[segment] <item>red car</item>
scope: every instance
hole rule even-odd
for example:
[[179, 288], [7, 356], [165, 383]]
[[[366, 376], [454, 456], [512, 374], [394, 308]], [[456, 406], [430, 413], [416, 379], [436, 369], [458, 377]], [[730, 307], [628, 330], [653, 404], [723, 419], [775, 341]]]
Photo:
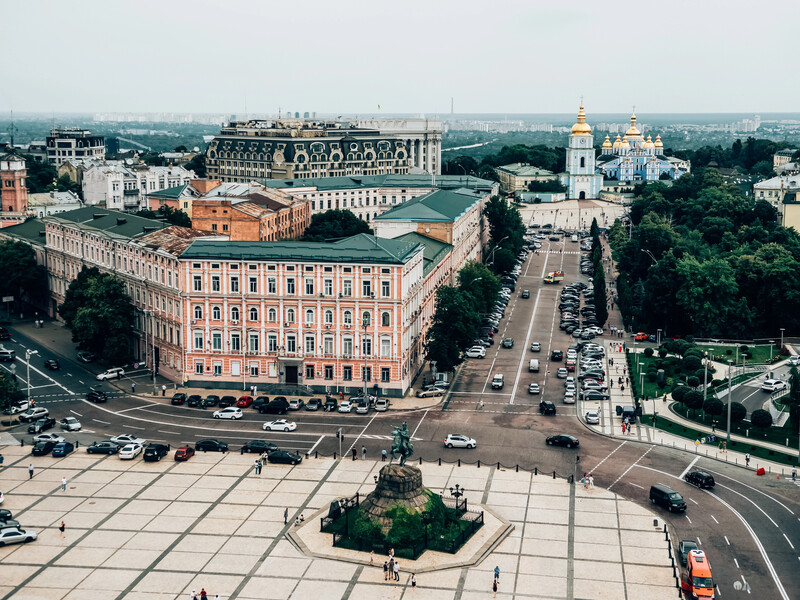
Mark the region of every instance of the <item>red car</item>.
[[650, 335], [644, 332], [639, 332], [635, 334], [634, 339], [637, 341], [646, 341], [648, 338], [649, 336]]
[[236, 406], [242, 408], [246, 408], [252, 405], [254, 401], [253, 397], [245, 395], [247, 396], [241, 396], [238, 400]]
[[5, 328], [1, 327], [0, 328], [0, 340], [10, 340], [10, 334]]
[[192, 457], [195, 453], [195, 450], [191, 447], [187, 446], [183, 446], [178, 448], [175, 453], [174, 458], [175, 461], [185, 461]]

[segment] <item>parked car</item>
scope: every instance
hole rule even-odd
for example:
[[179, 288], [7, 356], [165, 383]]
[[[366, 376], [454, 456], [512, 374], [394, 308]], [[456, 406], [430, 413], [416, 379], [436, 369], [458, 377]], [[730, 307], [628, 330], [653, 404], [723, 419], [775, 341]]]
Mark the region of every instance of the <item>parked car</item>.
[[712, 489], [715, 485], [715, 481], [713, 476], [706, 472], [697, 470], [688, 472], [684, 477], [684, 480], [688, 483], [702, 489]]
[[[416, 392], [416, 396], [420, 398], [424, 398], [440, 396], [444, 394], [444, 390], [435, 386], [428, 386], [423, 389]], [[341, 413], [341, 406], [340, 411]]]
[[218, 410], [213, 413], [213, 418], [220, 419], [230, 419], [237, 420], [243, 418], [243, 413], [241, 408], [237, 406], [230, 406], [223, 409]]
[[24, 412], [20, 414], [19, 419], [22, 422], [33, 422], [39, 419], [49, 416], [49, 410], [43, 407], [33, 407]]
[[120, 446], [112, 441], [103, 441], [99, 442], [95, 442], [88, 446], [87, 447], [87, 454], [115, 454], [119, 452]]
[[[341, 401], [338, 408], [338, 412], [343, 413], [350, 413], [353, 407], [353, 406], [350, 400], [345, 399]], [[417, 395], [419, 396], [419, 392]]]
[[250, 407], [257, 411], [260, 411], [262, 407], [267, 406], [270, 400], [268, 396], [257, 396], [254, 400], [252, 406]]
[[495, 374], [491, 382], [491, 389], [503, 389], [504, 385], [504, 374]]
[[198, 407], [202, 406], [203, 402], [202, 396], [195, 394], [188, 396], [187, 401], [187, 407]]
[[101, 381], [106, 381], [112, 379], [120, 379], [125, 373], [124, 368], [110, 368], [96, 376], [96, 380]]
[[646, 341], [648, 338], [649, 336], [650, 335], [644, 332], [639, 332], [634, 335], [634, 339], [637, 341]]
[[280, 419], [274, 421], [263, 423], [262, 429], [266, 431], [282, 431], [287, 432], [296, 430], [297, 426], [295, 422], [290, 422], [285, 419]]
[[218, 406], [220, 399], [218, 395], [211, 394], [206, 396], [204, 403], [205, 407], [214, 407]]
[[58, 360], [56, 359], [48, 359], [44, 361], [44, 366], [46, 369], [53, 370], [60, 370], [60, 364]]
[[383, 412], [387, 411], [390, 403], [388, 399], [384, 398], [380, 398], [376, 400], [374, 408], [376, 412]]
[[174, 461], [186, 461], [190, 458], [195, 455], [195, 450], [189, 446], [184, 446], [177, 448], [174, 457]]
[[299, 398], [289, 399], [289, 407], [288, 405], [289, 410], [296, 411], [302, 409], [305, 403], [302, 399]]
[[600, 424], [600, 417], [598, 412], [594, 410], [590, 411], [587, 411], [585, 416], [587, 424]]
[[245, 443], [242, 448], [242, 453], [252, 453], [261, 454], [271, 452], [277, 450], [278, 448], [275, 444], [264, 440], [252, 440]]
[[27, 543], [37, 539], [37, 533], [34, 531], [21, 529], [17, 527], [10, 527], [0, 530], [0, 547], [10, 544], [19, 543]]
[[697, 550], [698, 546], [696, 542], [692, 540], [681, 540], [679, 543], [679, 547], [678, 551], [680, 563], [683, 567], [686, 567], [688, 563], [688, 557], [689, 553], [693, 550]]
[[540, 394], [540, 387], [538, 383], [531, 383], [528, 390], [529, 394], [533, 394], [537, 395]]
[[236, 398], [230, 395], [226, 395], [219, 398], [218, 402], [218, 406], [220, 409], [233, 406], [236, 404]]
[[46, 442], [51, 441], [57, 443], [64, 441], [64, 438], [54, 433], [41, 433], [33, 437], [33, 442]]
[[175, 393], [171, 399], [171, 405], [182, 405], [187, 402], [187, 395], [184, 393]]
[[253, 397], [248, 395], [242, 395], [237, 401], [236, 406], [240, 408], [247, 408], [251, 406], [254, 402]]
[[78, 361], [85, 363], [89, 363], [93, 362], [96, 358], [94, 354], [90, 352], [86, 351], [81, 351], [76, 354]]
[[556, 415], [556, 408], [553, 402], [549, 401], [544, 401], [544, 400], [540, 402], [539, 409], [540, 414], [545, 415]]
[[195, 451], [214, 451], [223, 452], [223, 453], [228, 451], [228, 444], [212, 438], [213, 439], [207, 439], [199, 440], [195, 445]]
[[337, 410], [338, 406], [338, 402], [336, 396], [331, 395], [326, 397], [323, 407], [324, 412], [333, 412]]
[[261, 409], [259, 412], [263, 414], [287, 414], [289, 407], [289, 401], [284, 397], [280, 396], [274, 398], [271, 402]]
[[121, 434], [121, 435], [110, 438], [112, 439], [110, 440], [120, 446], [124, 446], [128, 444], [137, 444], [143, 446], [147, 444], [147, 440], [139, 437], [132, 434]]
[[64, 457], [74, 451], [75, 447], [73, 443], [64, 441], [58, 443], [53, 447], [52, 452], [52, 457]]
[[560, 367], [562, 368], [558, 368], [556, 375], [557, 375], [557, 378], [565, 379], [568, 375], [568, 369], [564, 367]]
[[477, 446], [476, 440], [467, 436], [460, 434], [449, 434], [444, 442], [444, 446], [448, 448], [453, 448], [455, 447], [473, 449]]
[[481, 346], [473, 346], [466, 351], [465, 355], [469, 358], [485, 358], [486, 354], [485, 348]]
[[562, 361], [563, 359], [563, 352], [560, 350], [553, 350], [550, 357], [551, 361]]
[[546, 437], [546, 443], [549, 445], [554, 445], [563, 446], [567, 448], [579, 447], [579, 440], [573, 436], [569, 435], [561, 434]]
[[46, 455], [51, 453], [57, 442], [53, 441], [39, 441], [41, 442], [36, 442], [32, 448], [31, 454], [34, 456], [41, 456]]
[[165, 444], [155, 443], [151, 443], [144, 449], [143, 460], [149, 462], [155, 462], [159, 461], [169, 453], [169, 446]]
[[130, 460], [136, 458], [142, 451], [144, 447], [140, 444], [134, 443], [130, 443], [122, 447], [119, 452], [119, 458], [123, 460]]
[[315, 411], [319, 410], [322, 406], [322, 400], [318, 398], [311, 398], [305, 406], [305, 410], [310, 411]]
[[107, 402], [107, 396], [105, 392], [97, 390], [90, 390], [86, 396], [86, 400], [91, 402], [98, 403]]
[[268, 462], [273, 463], [280, 463], [296, 465], [303, 461], [303, 457], [299, 454], [283, 450], [276, 450], [276, 451], [269, 453], [267, 457]]
[[370, 407], [370, 402], [367, 398], [362, 398], [356, 406], [355, 412], [358, 414], [368, 414]]
[[583, 400], [588, 401], [593, 401], [604, 400], [609, 398], [608, 394], [598, 390], [591, 389], [583, 392], [582, 396]]

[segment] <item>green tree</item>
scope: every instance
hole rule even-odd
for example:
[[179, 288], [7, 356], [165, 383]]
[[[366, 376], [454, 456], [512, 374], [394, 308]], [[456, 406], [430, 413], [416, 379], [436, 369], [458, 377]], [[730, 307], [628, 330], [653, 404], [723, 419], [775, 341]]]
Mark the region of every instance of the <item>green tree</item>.
[[531, 181], [528, 185], [528, 191], [533, 192], [547, 192], [562, 193], [567, 191], [567, 188], [557, 179], [549, 179], [551, 180], [539, 181]]
[[96, 267], [88, 268], [84, 267], [67, 289], [64, 302], [58, 309], [67, 326], [72, 332], [72, 339], [82, 348], [104, 357], [109, 363], [119, 363], [125, 361], [130, 355], [130, 335], [133, 328], [133, 309], [130, 298], [126, 293], [124, 283], [113, 275], [101, 273]]
[[751, 413], [750, 418], [751, 424], [755, 427], [764, 431], [772, 426], [773, 422], [772, 416], [767, 410], [757, 409]]
[[504, 274], [510, 272], [514, 267], [516, 263], [516, 256], [511, 249], [504, 247], [490, 253], [491, 261], [489, 264], [495, 273]]
[[187, 170], [194, 171], [196, 178], [205, 178], [207, 174], [205, 154], [201, 152], [195, 155], [192, 159], [188, 161], [184, 167]]
[[36, 304], [45, 298], [47, 291], [47, 276], [46, 269], [42, 266], [37, 264], [35, 252], [30, 245], [17, 241], [5, 240], [0, 242], [0, 285], [0, 296], [13, 296], [19, 308], [24, 300]]
[[23, 394], [19, 390], [16, 382], [12, 380], [11, 376], [4, 371], [0, 371], [0, 410], [4, 410], [23, 398]]
[[525, 227], [519, 212], [516, 207], [510, 205], [503, 199], [496, 195], [490, 198], [484, 209], [484, 214], [489, 224], [491, 241], [490, 245], [494, 247], [498, 246], [510, 249], [515, 256], [521, 251], [524, 241]]
[[177, 225], [183, 227], [191, 228], [192, 224], [188, 214], [179, 209], [175, 209], [166, 205], [161, 205], [157, 211], [146, 209], [138, 211], [136, 215], [146, 218], [164, 220], [172, 225]]
[[187, 146], [183, 145], [179, 145], [172, 151], [175, 153], [184, 153], [188, 152]]
[[26, 167], [27, 171], [26, 180], [26, 184], [30, 193], [41, 193], [47, 191], [47, 187], [51, 185], [57, 178], [57, 171], [55, 167], [43, 161], [37, 161], [31, 156], [23, 156], [26, 161]]
[[695, 390], [690, 390], [683, 396], [683, 404], [690, 410], [695, 411], [701, 408], [703, 404], [703, 394]]
[[461, 292], [465, 293], [473, 299], [473, 306], [478, 314], [485, 314], [491, 312], [501, 287], [499, 279], [484, 265], [475, 261], [468, 261], [458, 273], [458, 286]]
[[789, 376], [789, 391], [787, 395], [781, 399], [781, 403], [788, 405], [800, 405], [800, 373], [795, 365], [790, 367]]
[[[745, 419], [747, 415], [747, 411], [746, 407], [742, 404], [738, 402], [732, 402], [730, 407], [731, 415], [731, 424], [735, 425], [739, 423]], [[723, 411], [727, 414], [728, 407], [726, 403]]]
[[724, 407], [722, 401], [717, 398], [711, 397], [708, 397], [703, 404], [703, 411], [708, 415], [712, 417], [718, 417], [722, 414]]
[[60, 176], [55, 180], [46, 186], [44, 191], [50, 192], [51, 191], [57, 191], [61, 192], [68, 191], [72, 192], [81, 197], [82, 193], [81, 186], [76, 182], [72, 181], [69, 176], [69, 175], [65, 174]]
[[372, 235], [372, 231], [367, 223], [348, 210], [333, 209], [313, 215], [309, 226], [301, 239], [305, 241], [317, 242], [334, 241], [363, 233]]
[[683, 403], [686, 395], [691, 389], [686, 386], [681, 385], [674, 388], [671, 393], [673, 400], [679, 403]]
[[443, 285], [439, 287], [436, 293], [436, 306], [432, 324], [426, 335], [426, 360], [437, 360], [437, 370], [441, 372], [451, 371], [463, 361], [462, 352], [470, 346], [480, 322], [480, 317], [473, 304], [474, 300], [470, 294], [452, 286]]

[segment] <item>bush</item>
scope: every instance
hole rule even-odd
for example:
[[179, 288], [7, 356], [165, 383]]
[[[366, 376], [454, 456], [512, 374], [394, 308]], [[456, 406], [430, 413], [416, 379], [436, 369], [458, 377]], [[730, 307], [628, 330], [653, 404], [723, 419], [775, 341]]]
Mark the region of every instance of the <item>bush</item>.
[[646, 377], [649, 382], [655, 382], [657, 378], [657, 372], [655, 371], [649, 371], [646, 373]]
[[677, 386], [672, 390], [671, 394], [673, 399], [677, 402], [682, 403], [685, 396], [690, 390], [685, 386]]
[[711, 386], [715, 388], [721, 386], [726, 380], [717, 379], [713, 379], [711, 382]]
[[724, 407], [722, 401], [717, 398], [707, 398], [703, 404], [703, 409], [705, 413], [713, 417], [721, 415], [723, 411]]
[[[730, 407], [731, 413], [731, 425], [737, 424], [744, 420], [747, 414], [747, 410], [745, 406], [738, 402], [732, 402]], [[727, 403], [724, 410], [727, 411]]]
[[392, 519], [392, 525], [386, 536], [386, 541], [391, 545], [397, 547], [404, 547], [411, 546], [419, 540], [420, 534], [423, 530], [423, 521], [420, 513], [415, 511], [410, 511], [405, 507], [401, 505], [396, 505], [386, 510], [385, 515]]
[[692, 410], [696, 410], [702, 407], [703, 403], [703, 395], [699, 392], [694, 390], [690, 390], [686, 392], [683, 398], [683, 403], [687, 408]]
[[646, 347], [644, 351], [644, 355], [646, 358], [650, 358], [654, 355], [654, 351], [653, 348], [649, 347]]
[[725, 353], [725, 354], [729, 356], [733, 354], [733, 351], [731, 349], [727, 349]]
[[761, 409], [757, 409], [751, 413], [751, 424], [755, 427], [765, 430], [772, 426], [773, 420], [771, 415], [768, 411]]
[[663, 348], [659, 348], [658, 353], [659, 357], [663, 359], [666, 357], [668, 353], [667, 350], [662, 347]]
[[363, 510], [359, 509], [358, 513], [354, 521], [351, 536], [354, 538], [365, 540], [371, 543], [380, 543], [383, 539], [383, 533], [380, 523], [371, 519]]
[[688, 355], [683, 360], [683, 370], [687, 372], [693, 372], [702, 366], [702, 359], [695, 355]]
[[743, 353], [748, 352], [749, 348], [747, 345], [743, 345], [739, 347], [739, 351]]
[[696, 388], [700, 385], [700, 380], [698, 377], [694, 376], [689, 376], [687, 379], [687, 384], [689, 387]]

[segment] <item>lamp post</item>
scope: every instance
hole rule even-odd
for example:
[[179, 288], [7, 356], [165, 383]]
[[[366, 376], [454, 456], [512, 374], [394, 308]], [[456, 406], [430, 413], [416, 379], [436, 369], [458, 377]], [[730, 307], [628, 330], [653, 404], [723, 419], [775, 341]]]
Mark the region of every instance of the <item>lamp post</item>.
[[501, 243], [506, 240], [510, 236], [505, 236], [499, 240], [495, 245], [490, 255], [490, 259], [487, 264], [493, 264], [494, 254], [500, 246], [500, 242]]
[[640, 249], [641, 251], [642, 252], [647, 254], [653, 262], [653, 265], [656, 265], [658, 261], [655, 257], [652, 252], [646, 249]]
[[[150, 324], [151, 336], [151, 366], [152, 374], [153, 394], [157, 396], [156, 377], [156, 367], [155, 346], [154, 335], [155, 337], [154, 324], [154, 311], [150, 310], [142, 310], [144, 315], [150, 314], [151, 318]], [[147, 328], [145, 325], [145, 332]], [[146, 337], [145, 342], [146, 344]]]
[[707, 383], [708, 361], [708, 352], [704, 352], [704, 369], [703, 392], [703, 402], [705, 407], [705, 403], [707, 394]]
[[30, 359], [33, 355], [37, 355], [40, 353], [36, 350], [26, 349], [26, 359], [27, 375], [26, 374], [27, 381], [27, 393], [28, 409], [30, 409], [31, 395], [30, 369]]
[[661, 334], [663, 330], [660, 328], [658, 329], [657, 330], [657, 347], [659, 347], [660, 346]]
[[365, 316], [362, 320], [362, 326], [364, 331], [362, 339], [361, 349], [364, 357], [364, 364], [362, 377], [363, 381], [363, 387], [364, 397], [368, 399], [367, 390], [367, 362], [366, 343], [367, 329], [368, 325], [368, 321]]
[[785, 328], [780, 328], [781, 335], [780, 342], [779, 355], [782, 354], [783, 346], [784, 334]]
[[730, 436], [731, 414], [731, 390], [732, 386], [731, 369], [731, 362], [732, 361], [728, 360], [728, 393], [727, 414], [726, 437], [726, 448], [730, 443]]

